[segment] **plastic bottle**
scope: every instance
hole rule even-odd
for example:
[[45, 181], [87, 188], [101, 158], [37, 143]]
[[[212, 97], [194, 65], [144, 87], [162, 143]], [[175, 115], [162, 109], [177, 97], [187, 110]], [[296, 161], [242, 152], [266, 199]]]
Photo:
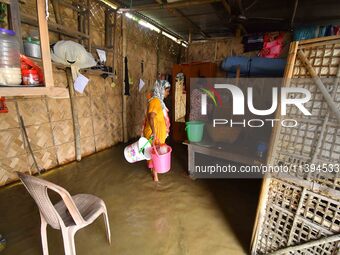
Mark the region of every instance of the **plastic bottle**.
[[0, 27], [0, 85], [21, 85], [21, 75], [20, 54], [20, 46], [14, 31], [5, 29]]

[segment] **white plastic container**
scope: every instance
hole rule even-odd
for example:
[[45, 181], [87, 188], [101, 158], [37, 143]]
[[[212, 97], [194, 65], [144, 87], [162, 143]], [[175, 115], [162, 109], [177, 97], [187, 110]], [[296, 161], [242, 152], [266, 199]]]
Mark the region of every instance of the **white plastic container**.
[[21, 75], [20, 52], [20, 46], [14, 31], [0, 28], [0, 85], [5, 85], [9, 86], [14, 85], [21, 85]]

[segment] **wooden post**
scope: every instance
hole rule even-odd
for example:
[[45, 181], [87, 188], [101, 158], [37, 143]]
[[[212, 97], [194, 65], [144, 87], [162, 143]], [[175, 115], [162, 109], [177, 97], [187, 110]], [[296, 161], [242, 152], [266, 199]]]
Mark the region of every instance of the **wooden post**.
[[188, 37], [188, 46], [186, 50], [187, 51], [186, 54], [186, 62], [189, 63], [189, 49], [192, 42], [192, 34], [190, 30]]
[[[59, 0], [51, 0], [55, 15], [56, 23], [60, 25], [63, 25], [63, 23], [60, 13], [60, 9]], [[58, 37], [59, 35], [59, 40], [62, 40], [63, 38], [63, 37], [59, 32]]]
[[52, 70], [52, 65], [50, 51], [50, 47], [49, 36], [48, 27], [45, 10], [45, 1], [43, 0], [37, 0], [37, 9], [38, 15], [39, 31], [40, 35], [41, 49], [43, 65], [44, 74], [45, 86], [48, 87], [53, 87], [54, 85], [53, 75]]
[[156, 57], [157, 57], [156, 62], [156, 75], [157, 79], [159, 78], [160, 70], [160, 66], [159, 68], [160, 64], [160, 40], [161, 34], [159, 34], [157, 38], [157, 42]]
[[[256, 254], [256, 247], [261, 228], [263, 224], [266, 211], [265, 212], [266, 207], [266, 203], [268, 196], [269, 189], [271, 180], [269, 176], [265, 175], [263, 180], [258, 204], [251, 242], [251, 254]], [[284, 82], [283, 86], [288, 86], [289, 82], [293, 75], [294, 65], [299, 44], [298, 42], [292, 42], [290, 46], [288, 59], [285, 71]], [[275, 125], [272, 131], [266, 161], [266, 165], [273, 165], [273, 160], [274, 150], [278, 141], [277, 137], [280, 133], [280, 125]], [[279, 106], [277, 110], [275, 115], [275, 119], [281, 119], [281, 111]]]
[[90, 0], [87, 0], [87, 10], [86, 14], [87, 26], [87, 35], [89, 36], [88, 41], [88, 52], [92, 53], [91, 52], [91, 13], [90, 11], [91, 7]]
[[74, 81], [72, 77], [72, 71], [70, 67], [67, 67], [66, 70], [67, 79], [69, 90], [71, 107], [73, 123], [74, 135], [75, 140], [75, 144], [76, 160], [79, 161], [81, 160], [81, 152], [80, 133], [80, 127], [78, 118], [78, 114], [75, 100]]
[[116, 45], [116, 37], [117, 21], [117, 13], [115, 10], [114, 14], [114, 18], [113, 33], [113, 40], [112, 38], [113, 44], [113, 50], [112, 67], [112, 71], [114, 74], [115, 76], [115, 61]]
[[112, 26], [111, 17], [112, 11], [111, 13], [109, 9], [106, 9], [105, 12], [105, 23], [104, 21], [105, 27], [105, 47], [107, 48], [111, 48], [113, 46], [112, 43]]
[[[125, 85], [124, 81], [125, 77], [125, 68], [124, 64], [122, 66], [123, 81], [122, 79], [123, 84], [122, 89], [123, 105], [122, 114], [122, 118], [123, 124], [122, 122], [123, 136], [123, 141], [126, 142], [128, 141], [127, 124], [127, 118], [126, 114], [127, 110], [127, 97], [128, 96], [124, 95], [125, 91]], [[124, 63], [124, 57], [126, 56], [127, 52], [127, 39], [126, 24], [125, 20], [124, 15], [121, 15], [121, 30], [123, 41], [122, 49], [123, 51], [122, 59], [122, 63]]]
[[192, 148], [190, 144], [188, 144], [188, 171], [190, 178], [195, 179], [194, 175], [195, 161], [195, 152]]

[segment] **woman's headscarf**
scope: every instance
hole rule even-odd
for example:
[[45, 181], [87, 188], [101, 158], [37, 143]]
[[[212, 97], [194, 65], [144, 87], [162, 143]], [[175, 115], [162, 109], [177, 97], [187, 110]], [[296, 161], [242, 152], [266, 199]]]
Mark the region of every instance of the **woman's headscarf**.
[[164, 95], [165, 89], [171, 87], [170, 83], [168, 81], [164, 80], [156, 80], [154, 87], [152, 92], [153, 94], [152, 98], [149, 99], [149, 101], [153, 99], [154, 98], [158, 98], [160, 100], [163, 110], [167, 108], [163, 100], [164, 100]]

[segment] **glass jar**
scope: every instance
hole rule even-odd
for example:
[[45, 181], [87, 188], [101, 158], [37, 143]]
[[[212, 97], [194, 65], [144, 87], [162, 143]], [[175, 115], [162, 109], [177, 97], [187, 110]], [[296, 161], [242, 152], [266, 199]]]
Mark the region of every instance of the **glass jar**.
[[8, 86], [21, 84], [21, 75], [20, 54], [20, 45], [15, 35], [16, 35], [14, 31], [0, 28], [0, 85], [8, 85]]

